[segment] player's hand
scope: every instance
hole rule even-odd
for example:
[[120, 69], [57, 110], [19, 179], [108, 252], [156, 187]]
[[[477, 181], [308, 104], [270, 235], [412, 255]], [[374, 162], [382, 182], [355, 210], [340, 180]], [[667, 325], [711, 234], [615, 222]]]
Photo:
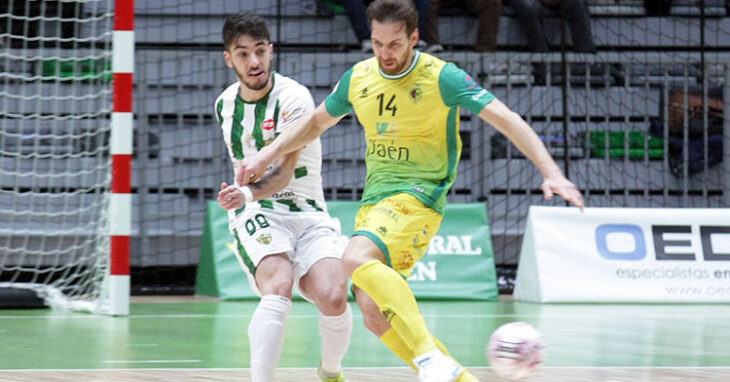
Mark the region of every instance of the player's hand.
[[552, 200], [554, 194], [557, 194], [561, 196], [566, 200], [583, 211], [584, 207], [584, 203], [582, 195], [576, 186], [561, 174], [558, 174], [545, 178], [541, 186], [545, 199]]
[[234, 185], [227, 185], [225, 182], [221, 184], [221, 189], [218, 194], [217, 200], [220, 206], [226, 210], [237, 209], [242, 208], [245, 204], [245, 198], [242, 192]]
[[243, 186], [254, 182], [262, 176], [273, 159], [273, 156], [268, 154], [267, 146], [262, 149], [262, 150], [255, 154], [247, 157], [241, 162], [241, 165], [236, 175], [236, 182], [238, 186]]

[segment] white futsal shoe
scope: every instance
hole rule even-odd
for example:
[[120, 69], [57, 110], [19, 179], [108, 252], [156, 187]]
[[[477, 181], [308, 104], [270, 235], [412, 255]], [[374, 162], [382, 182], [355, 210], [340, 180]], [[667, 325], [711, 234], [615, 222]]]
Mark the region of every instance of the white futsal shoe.
[[459, 364], [449, 357], [445, 356], [440, 350], [435, 349], [422, 354], [413, 359], [413, 364], [418, 368], [419, 374], [419, 382], [454, 382], [464, 370]]

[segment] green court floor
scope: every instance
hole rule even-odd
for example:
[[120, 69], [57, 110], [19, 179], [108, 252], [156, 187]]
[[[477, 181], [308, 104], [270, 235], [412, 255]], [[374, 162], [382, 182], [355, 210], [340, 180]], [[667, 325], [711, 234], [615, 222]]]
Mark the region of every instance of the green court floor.
[[[421, 309], [432, 332], [444, 342], [455, 357], [468, 367], [486, 367], [485, 346], [492, 331], [501, 324], [513, 321], [529, 322], [541, 330], [547, 343], [545, 368], [714, 368], [730, 366], [730, 305], [596, 304], [539, 304], [508, 302], [420, 302]], [[133, 303], [129, 317], [111, 317], [47, 310], [0, 310], [0, 381], [3, 372], [18, 369], [95, 369], [164, 368], [227, 369], [248, 368], [247, 324], [256, 305], [254, 301], [221, 302], [190, 300]], [[285, 347], [281, 360], [282, 368], [313, 368], [319, 361], [319, 344], [316, 307], [304, 302], [295, 302], [288, 320]], [[353, 340], [344, 362], [347, 368], [405, 366], [364, 328], [357, 305], [351, 302], [355, 316]]]

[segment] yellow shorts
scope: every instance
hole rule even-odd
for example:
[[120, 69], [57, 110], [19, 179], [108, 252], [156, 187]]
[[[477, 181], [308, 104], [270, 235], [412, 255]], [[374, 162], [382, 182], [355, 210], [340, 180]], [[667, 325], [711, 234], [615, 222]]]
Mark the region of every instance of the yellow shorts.
[[358, 235], [366, 236], [375, 242], [384, 254], [388, 265], [404, 277], [410, 276], [415, 263], [421, 259], [425, 254], [431, 239], [438, 231], [443, 217], [410, 194], [402, 193], [384, 199], [375, 204], [362, 206], [357, 214], [353, 236]]

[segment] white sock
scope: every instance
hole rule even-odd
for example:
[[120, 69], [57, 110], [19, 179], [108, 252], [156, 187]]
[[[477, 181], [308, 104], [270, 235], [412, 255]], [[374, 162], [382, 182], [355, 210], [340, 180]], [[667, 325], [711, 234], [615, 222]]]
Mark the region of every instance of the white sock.
[[352, 330], [352, 313], [349, 304], [346, 304], [346, 309], [340, 316], [329, 316], [323, 315], [320, 311], [319, 322], [319, 327], [321, 339], [321, 367], [324, 375], [332, 377], [337, 376], [341, 369], [341, 363], [349, 346]]
[[252, 382], [273, 382], [275, 370], [278, 366], [284, 342], [285, 328], [285, 321], [291, 307], [292, 303], [288, 298], [277, 295], [265, 295], [261, 299], [251, 318], [248, 331], [250, 345], [251, 373]]

